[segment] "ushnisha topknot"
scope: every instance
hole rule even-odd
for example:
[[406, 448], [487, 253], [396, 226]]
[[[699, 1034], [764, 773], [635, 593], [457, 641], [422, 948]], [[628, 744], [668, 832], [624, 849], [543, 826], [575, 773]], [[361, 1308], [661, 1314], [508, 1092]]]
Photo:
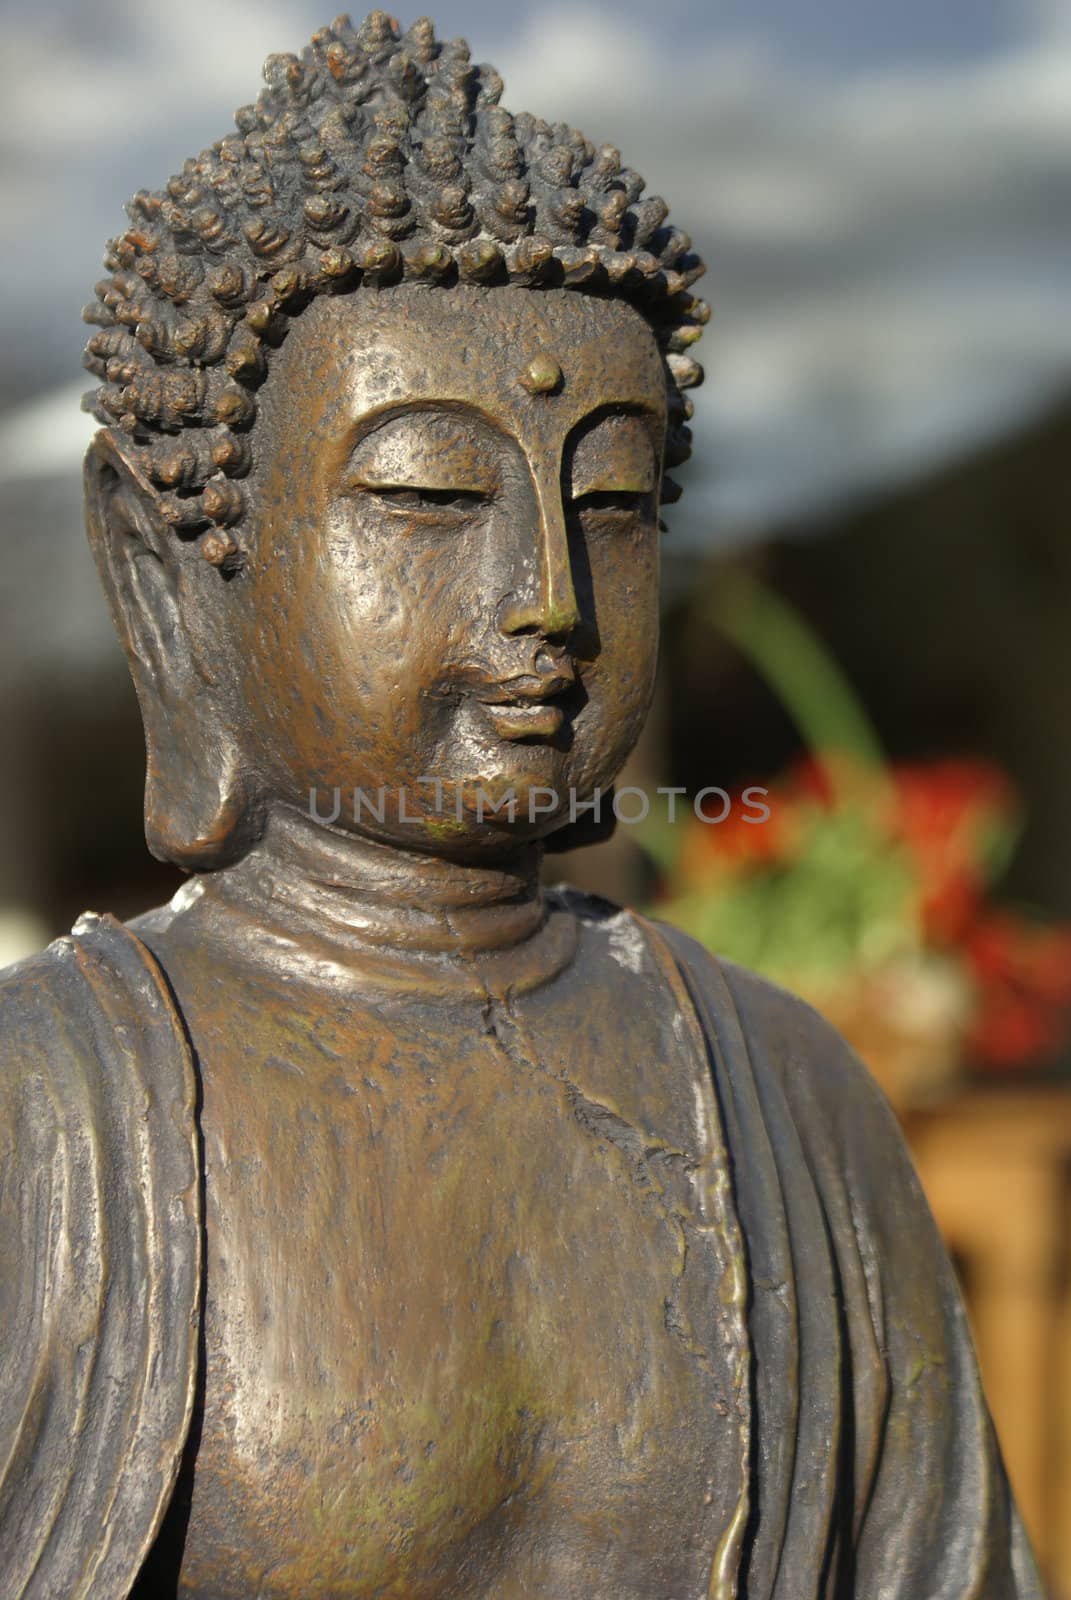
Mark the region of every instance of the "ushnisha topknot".
[[[249, 471], [256, 391], [291, 318], [314, 297], [409, 279], [449, 286], [456, 282], [562, 286], [626, 298], [645, 315], [663, 350], [670, 401], [666, 465], [677, 465], [689, 454], [691, 402], [681, 392], [701, 381], [703, 371], [687, 353], [710, 313], [689, 291], [704, 269], [687, 235], [667, 224], [668, 208], [609, 145], [598, 150], [576, 130], [499, 107], [503, 81], [489, 65], [472, 66], [465, 41], [440, 42], [429, 19], [418, 20], [404, 34], [389, 15], [375, 10], [356, 28], [345, 15], [317, 32], [301, 55], [272, 55], [264, 65], [265, 90], [235, 116], [238, 129], [185, 165], [161, 192], [138, 192], [127, 206], [131, 226], [107, 247], [105, 278], [83, 317], [98, 328], [88, 343], [84, 364], [103, 381], [83, 402], [102, 423], [124, 431], [160, 495], [163, 516], [185, 537], [200, 537], [206, 558], [228, 571], [240, 564], [241, 552], [230, 532], [244, 514], [239, 479]], [[662, 498], [676, 499], [678, 487], [665, 478]]]

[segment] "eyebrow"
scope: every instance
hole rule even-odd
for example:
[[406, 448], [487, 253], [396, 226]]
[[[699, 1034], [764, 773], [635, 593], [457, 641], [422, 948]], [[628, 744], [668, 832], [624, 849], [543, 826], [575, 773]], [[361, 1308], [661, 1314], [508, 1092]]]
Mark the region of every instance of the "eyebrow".
[[390, 424], [415, 413], [449, 416], [474, 420], [490, 434], [503, 438], [511, 437], [490, 415], [468, 401], [460, 400], [422, 398], [393, 400], [350, 419], [351, 423], [349, 450], [351, 454], [367, 439]]
[[576, 421], [570, 429], [569, 438], [570, 442], [574, 435], [592, 430], [602, 422], [608, 420], [624, 420], [633, 419], [642, 423], [659, 424], [661, 419], [658, 409], [641, 400], [611, 400], [601, 402], [588, 413]]
[[[455, 414], [473, 419], [492, 434], [518, 442], [516, 436], [493, 416], [469, 400], [425, 397], [425, 398], [392, 400], [350, 419], [352, 426], [350, 449], [354, 450], [363, 439], [395, 419], [416, 412]], [[571, 423], [566, 439], [567, 446], [576, 433], [593, 427], [606, 418], [632, 418], [657, 425], [661, 420], [658, 408], [640, 398], [602, 400], [590, 411]]]

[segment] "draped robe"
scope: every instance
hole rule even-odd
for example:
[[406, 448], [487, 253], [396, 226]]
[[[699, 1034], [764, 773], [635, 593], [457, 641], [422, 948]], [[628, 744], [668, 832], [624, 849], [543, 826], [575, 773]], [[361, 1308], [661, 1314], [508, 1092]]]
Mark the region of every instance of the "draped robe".
[[[705, 1041], [747, 1279], [746, 1498], [711, 1583], [713, 1600], [837, 1600], [1028, 1600], [1041, 1594], [985, 1406], [959, 1291], [888, 1105], [841, 1039], [801, 1001], [711, 956], [680, 933], [635, 919], [644, 938], [674, 964], [682, 984], [666, 1003], [686, 993]], [[202, 1286], [202, 1199], [194, 1057], [164, 976], [144, 943], [111, 918], [85, 917], [69, 937], [4, 975], [0, 1127], [0, 1593], [11, 1598], [126, 1600], [165, 1515], [189, 1431], [197, 1373]]]

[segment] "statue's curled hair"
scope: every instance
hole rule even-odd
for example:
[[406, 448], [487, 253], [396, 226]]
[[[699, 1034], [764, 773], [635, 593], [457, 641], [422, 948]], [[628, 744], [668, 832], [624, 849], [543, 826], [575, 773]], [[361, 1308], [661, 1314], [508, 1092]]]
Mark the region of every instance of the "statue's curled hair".
[[[356, 29], [345, 15], [316, 33], [303, 54], [270, 56], [260, 98], [236, 114], [237, 131], [186, 163], [161, 192], [139, 192], [127, 206], [131, 226], [107, 247], [105, 277], [84, 315], [97, 329], [87, 344], [86, 365], [103, 381], [85, 403], [102, 423], [123, 430], [159, 492], [164, 516], [183, 536], [201, 539], [205, 556], [227, 570], [240, 564], [241, 479], [249, 471], [256, 391], [290, 319], [314, 297], [397, 281], [562, 286], [626, 298], [645, 315], [663, 351], [670, 402], [666, 462], [671, 467], [688, 456], [691, 403], [681, 391], [701, 381], [702, 371], [687, 352], [710, 313], [689, 290], [704, 269], [687, 235], [667, 224], [668, 208], [609, 145], [598, 150], [574, 129], [500, 108], [501, 79], [491, 66], [472, 66], [464, 41], [439, 42], [426, 18], [404, 32], [384, 12], [374, 12]], [[676, 487], [666, 478], [662, 498], [676, 498]]]

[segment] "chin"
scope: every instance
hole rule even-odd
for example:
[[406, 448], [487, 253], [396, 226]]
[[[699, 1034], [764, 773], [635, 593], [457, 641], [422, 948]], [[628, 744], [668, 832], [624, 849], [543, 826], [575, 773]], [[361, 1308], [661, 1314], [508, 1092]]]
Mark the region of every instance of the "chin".
[[[531, 837], [550, 828], [559, 814], [569, 806], [569, 780], [565, 753], [550, 746], [526, 743], [510, 746], [485, 764], [480, 776], [465, 779], [463, 787], [465, 817], [474, 827], [481, 813], [486, 822], [497, 823], [491, 806], [512, 799], [515, 821], [509, 823], [508, 831], [517, 837]], [[557, 802], [551, 810], [551, 794]], [[510, 815], [504, 805], [502, 817]]]

